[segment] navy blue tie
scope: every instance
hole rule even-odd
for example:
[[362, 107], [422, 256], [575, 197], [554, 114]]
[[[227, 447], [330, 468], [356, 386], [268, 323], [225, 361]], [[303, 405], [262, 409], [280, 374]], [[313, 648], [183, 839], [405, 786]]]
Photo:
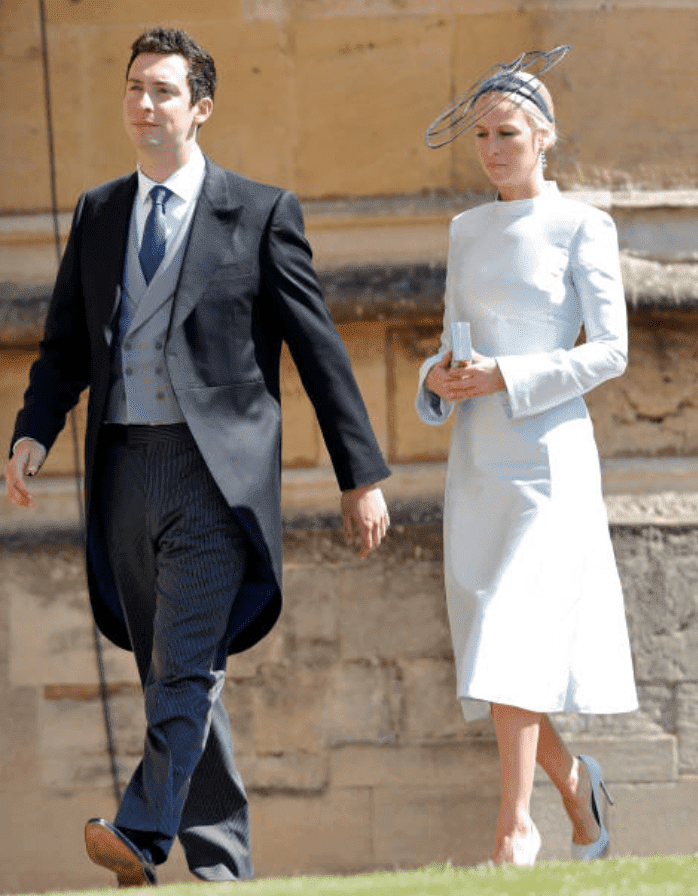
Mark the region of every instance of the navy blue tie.
[[139, 259], [146, 283], [150, 283], [164, 257], [166, 246], [165, 223], [165, 214], [164, 205], [172, 194], [171, 190], [161, 185], [157, 185], [151, 189], [150, 194], [152, 205], [146, 221], [139, 255]]

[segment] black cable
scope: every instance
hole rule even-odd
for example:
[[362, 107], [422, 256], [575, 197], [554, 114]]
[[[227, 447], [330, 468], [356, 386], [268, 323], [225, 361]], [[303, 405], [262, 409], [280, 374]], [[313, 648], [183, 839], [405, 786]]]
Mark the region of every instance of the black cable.
[[[58, 264], [61, 259], [60, 230], [59, 223], [57, 190], [56, 163], [50, 85], [50, 76], [45, 4], [44, 0], [39, 0], [39, 16], [40, 20], [46, 119], [49, 159], [50, 183], [55, 248]], [[116, 754], [115, 742], [108, 691], [101, 635], [93, 619], [93, 632], [101, 700], [112, 781], [117, 805], [121, 802], [121, 789]], [[75, 490], [78, 507], [80, 539], [84, 551], [86, 547], [86, 522], [81, 472], [79, 440], [76, 410], [72, 408], [70, 415], [73, 449], [73, 459], [75, 475]]]

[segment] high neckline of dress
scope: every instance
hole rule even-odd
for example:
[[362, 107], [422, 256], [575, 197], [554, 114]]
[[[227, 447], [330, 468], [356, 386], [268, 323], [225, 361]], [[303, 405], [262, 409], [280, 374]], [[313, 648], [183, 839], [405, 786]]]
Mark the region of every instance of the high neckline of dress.
[[517, 200], [502, 200], [498, 195], [495, 199], [494, 206], [499, 214], [515, 216], [526, 214], [533, 210], [542, 203], [544, 203], [559, 195], [559, 190], [555, 181], [545, 181], [542, 190], [538, 195], [529, 198]]

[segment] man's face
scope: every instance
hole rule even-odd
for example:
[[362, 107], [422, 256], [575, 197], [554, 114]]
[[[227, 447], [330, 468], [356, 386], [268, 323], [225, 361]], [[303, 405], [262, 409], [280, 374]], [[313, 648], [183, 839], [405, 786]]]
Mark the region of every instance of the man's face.
[[124, 102], [124, 119], [126, 130], [137, 151], [141, 151], [148, 156], [166, 156], [177, 155], [195, 140], [197, 126], [203, 123], [210, 115], [212, 108], [211, 98], [203, 98], [192, 105], [190, 91], [187, 79], [188, 63], [180, 54], [163, 55], [144, 53], [137, 56], [128, 72]]

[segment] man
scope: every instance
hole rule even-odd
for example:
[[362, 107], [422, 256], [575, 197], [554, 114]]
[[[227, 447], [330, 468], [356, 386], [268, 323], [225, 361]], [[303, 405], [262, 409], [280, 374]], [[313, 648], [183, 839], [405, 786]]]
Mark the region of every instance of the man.
[[248, 648], [267, 633], [280, 613], [281, 551], [279, 360], [282, 341], [287, 342], [317, 415], [342, 491], [342, 514], [348, 538], [358, 526], [362, 556], [379, 544], [389, 524], [384, 499], [375, 483], [390, 474], [378, 449], [345, 351], [322, 300], [304, 235], [301, 211], [294, 195], [223, 170], [202, 154], [196, 142], [198, 128], [211, 116], [215, 86], [214, 60], [183, 31], [159, 28], [145, 32], [134, 42], [127, 72], [123, 119], [137, 156], [138, 171], [87, 192], [78, 202], [47, 318], [45, 334], [16, 425], [6, 479], [9, 498], [23, 507], [34, 502], [24, 477], [36, 473], [83, 389], [90, 387], [86, 440], [87, 567], [91, 602], [98, 626], [114, 642], [134, 652], [144, 690], [147, 728], [143, 757], [125, 793], [114, 823], [92, 818], [85, 829], [87, 853], [94, 862], [115, 872], [120, 886], [155, 884], [154, 866], [165, 861], [175, 836], [180, 837], [192, 873], [204, 880], [223, 881], [250, 878], [249, 814], [244, 788], [234, 764], [229, 722], [220, 697], [227, 654]]

